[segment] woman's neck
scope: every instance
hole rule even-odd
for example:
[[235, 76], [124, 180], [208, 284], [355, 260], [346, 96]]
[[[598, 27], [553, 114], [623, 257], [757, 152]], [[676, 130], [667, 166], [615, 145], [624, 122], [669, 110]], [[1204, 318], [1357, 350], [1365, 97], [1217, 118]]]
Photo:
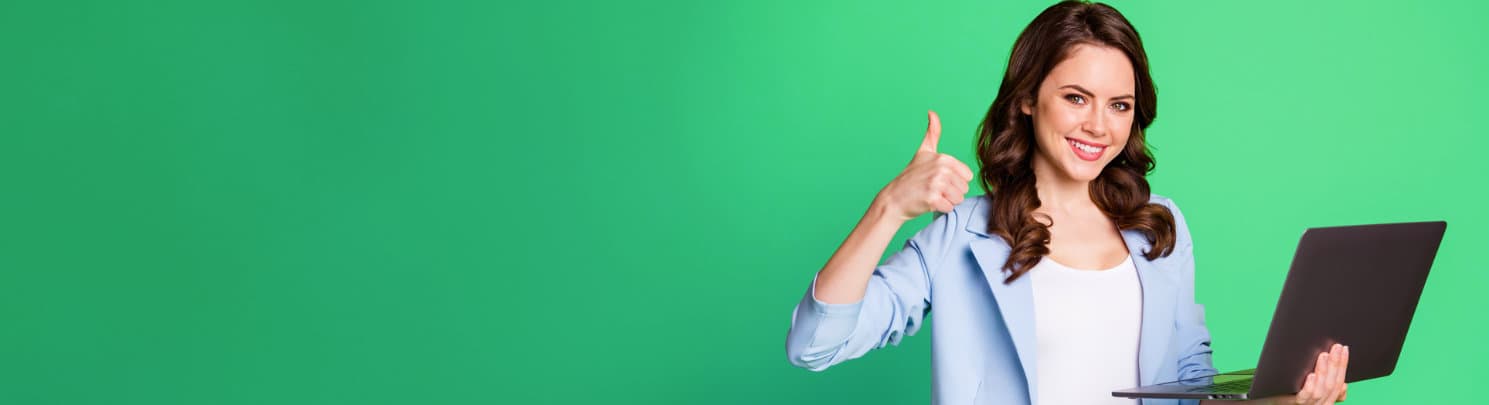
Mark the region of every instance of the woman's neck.
[[1094, 203], [1090, 194], [1090, 182], [1070, 178], [1040, 156], [1036, 155], [1032, 163], [1034, 173], [1036, 181], [1036, 192], [1041, 204], [1040, 209], [1052, 214], [1072, 212], [1094, 207]]

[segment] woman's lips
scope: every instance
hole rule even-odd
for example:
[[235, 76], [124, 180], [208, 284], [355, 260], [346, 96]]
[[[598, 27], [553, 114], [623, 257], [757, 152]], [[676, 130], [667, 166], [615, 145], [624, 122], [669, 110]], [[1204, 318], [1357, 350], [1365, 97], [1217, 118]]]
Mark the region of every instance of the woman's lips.
[[1096, 161], [1100, 159], [1107, 145], [1096, 144], [1082, 141], [1072, 138], [1066, 138], [1067, 142], [1072, 150], [1078, 158], [1087, 161]]

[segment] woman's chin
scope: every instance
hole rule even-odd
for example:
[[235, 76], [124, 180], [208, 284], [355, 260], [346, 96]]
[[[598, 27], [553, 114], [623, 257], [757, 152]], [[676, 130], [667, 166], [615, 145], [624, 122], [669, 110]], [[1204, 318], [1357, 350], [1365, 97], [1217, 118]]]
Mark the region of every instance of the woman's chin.
[[1090, 182], [1098, 178], [1101, 173], [1104, 166], [1096, 162], [1089, 162], [1081, 161], [1066, 167], [1064, 171], [1067, 176], [1072, 180], [1080, 182]]

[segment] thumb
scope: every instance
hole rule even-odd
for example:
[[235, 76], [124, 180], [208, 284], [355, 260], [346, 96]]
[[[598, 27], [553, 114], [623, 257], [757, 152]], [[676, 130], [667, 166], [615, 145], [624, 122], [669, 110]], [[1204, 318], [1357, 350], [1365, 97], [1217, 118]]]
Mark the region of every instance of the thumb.
[[928, 111], [928, 125], [925, 137], [920, 147], [920, 150], [934, 152], [936, 152], [941, 132], [941, 126], [938, 115], [933, 111]]

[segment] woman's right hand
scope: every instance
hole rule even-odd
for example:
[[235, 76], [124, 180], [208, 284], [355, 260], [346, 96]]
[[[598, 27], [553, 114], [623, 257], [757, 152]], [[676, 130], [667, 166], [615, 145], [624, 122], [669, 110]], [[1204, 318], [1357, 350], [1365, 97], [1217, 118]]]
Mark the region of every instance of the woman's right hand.
[[937, 152], [941, 128], [938, 115], [933, 111], [928, 111], [929, 124], [924, 139], [911, 161], [901, 173], [880, 191], [876, 198], [876, 203], [885, 205], [890, 213], [902, 221], [907, 221], [930, 211], [949, 212], [962, 201], [969, 188], [973, 173], [969, 167], [950, 155]]
[[973, 174], [968, 167], [949, 155], [938, 153], [936, 149], [941, 130], [939, 117], [930, 110], [928, 127], [923, 141], [910, 163], [900, 174], [879, 192], [870, 208], [820, 271], [813, 285], [814, 299], [830, 304], [848, 304], [863, 301], [870, 280], [887, 246], [904, 223], [931, 210], [949, 212], [963, 199]]

